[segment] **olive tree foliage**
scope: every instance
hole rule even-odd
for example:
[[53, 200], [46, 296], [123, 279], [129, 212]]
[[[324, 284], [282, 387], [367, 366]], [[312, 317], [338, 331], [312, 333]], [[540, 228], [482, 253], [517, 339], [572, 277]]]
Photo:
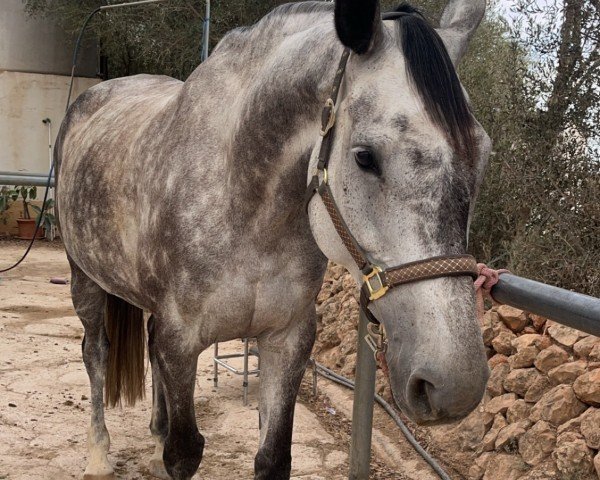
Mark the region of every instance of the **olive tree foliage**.
[[[474, 113], [491, 137], [494, 147], [485, 181], [480, 194], [470, 234], [470, 250], [482, 261], [496, 267], [507, 267], [517, 274], [596, 295], [600, 294], [600, 192], [598, 151], [600, 147], [598, 98], [600, 81], [599, 0], [513, 0], [513, 10], [506, 20], [495, 9], [502, 1], [495, 0], [471, 44], [468, 54], [459, 67], [459, 74], [470, 96]], [[92, 21], [88, 36], [99, 40], [102, 54], [109, 58], [109, 77], [142, 73], [161, 73], [184, 79], [199, 65], [205, 2], [197, 0], [171, 0], [164, 3], [105, 11]], [[284, 0], [212, 0], [210, 48], [231, 28], [253, 23]], [[107, 0], [23, 0], [30, 14], [53, 16], [67, 31], [77, 33], [86, 15]], [[413, 0], [413, 4], [419, 7], [435, 25], [447, 0]], [[395, 6], [399, 1], [382, 0], [383, 10]]]
[[[481, 51], [488, 64], [484, 68], [507, 69], [505, 79], [511, 87], [504, 90], [506, 98], [496, 98], [496, 112], [482, 117], [494, 141], [494, 151], [472, 229], [472, 246], [477, 256], [497, 266], [507, 266], [518, 274], [594, 295], [600, 295], [600, 130], [600, 2], [596, 0], [516, 0], [508, 32], [513, 52]], [[465, 75], [467, 83], [480, 81], [483, 77], [472, 71]]]
[[[86, 38], [96, 39], [100, 46], [100, 53], [108, 58], [108, 70], [109, 78], [145, 73], [169, 75], [183, 80], [198, 66], [200, 60], [205, 4], [204, 0], [169, 0], [162, 3], [103, 10], [91, 21], [86, 31]], [[287, 2], [283, 0], [212, 0], [210, 45], [214, 46], [225, 33], [233, 28], [254, 23], [276, 6]], [[101, 5], [123, 3], [133, 0], [23, 0], [28, 14], [50, 17], [69, 33], [76, 35], [88, 14]]]

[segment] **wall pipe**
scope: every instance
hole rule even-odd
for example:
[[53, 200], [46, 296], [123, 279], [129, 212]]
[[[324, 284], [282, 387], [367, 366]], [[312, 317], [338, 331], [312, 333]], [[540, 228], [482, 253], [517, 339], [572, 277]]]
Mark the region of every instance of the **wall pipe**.
[[26, 175], [4, 174], [0, 174], [0, 185], [27, 186], [34, 186], [45, 187], [49, 185], [52, 189], [55, 185], [55, 180], [53, 176], [50, 180], [47, 175], [31, 174]]
[[208, 58], [209, 54], [209, 46], [210, 26], [211, 4], [211, 0], [206, 0], [205, 16], [203, 24], [202, 50], [201, 55], [201, 62], [204, 62]]
[[43, 177], [47, 178], [47, 173], [38, 173], [19, 171], [0, 171], [0, 175], [19, 176]]

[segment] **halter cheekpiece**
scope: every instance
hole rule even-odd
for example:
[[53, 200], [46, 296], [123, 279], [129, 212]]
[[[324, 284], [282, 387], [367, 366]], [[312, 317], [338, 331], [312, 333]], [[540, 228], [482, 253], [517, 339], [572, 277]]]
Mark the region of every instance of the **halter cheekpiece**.
[[[385, 269], [371, 262], [350, 231], [338, 208], [329, 185], [328, 163], [331, 154], [336, 116], [336, 105], [346, 67], [350, 54], [350, 49], [344, 48], [334, 79], [332, 91], [323, 108], [321, 120], [322, 124], [320, 133], [322, 137], [316, 170], [307, 188], [305, 196], [305, 208], [317, 191], [321, 198], [336, 230], [344, 245], [363, 274], [363, 281], [360, 292], [360, 307], [373, 325], [369, 329], [372, 338], [366, 338], [377, 357], [385, 353], [386, 345], [383, 326], [368, 309], [369, 303], [382, 297], [391, 289], [404, 284], [442, 277], [455, 276], [469, 276], [476, 280], [478, 276], [477, 262], [473, 256], [465, 254], [438, 256], [416, 261]], [[403, 12], [388, 12], [382, 19], [395, 19], [409, 14]]]

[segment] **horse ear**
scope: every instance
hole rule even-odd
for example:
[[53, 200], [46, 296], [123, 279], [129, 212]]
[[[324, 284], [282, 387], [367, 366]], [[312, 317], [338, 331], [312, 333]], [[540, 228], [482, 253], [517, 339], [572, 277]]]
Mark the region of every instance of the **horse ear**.
[[449, 0], [440, 20], [440, 28], [438, 31], [443, 40], [454, 65], [458, 65], [463, 56], [466, 52], [470, 41], [474, 33], [478, 27], [485, 13], [486, 5], [486, 0]]
[[335, 24], [338, 37], [343, 44], [358, 54], [363, 54], [369, 51], [375, 40], [382, 30], [382, 22], [380, 18], [380, 9], [378, 0], [336, 0], [335, 5]]

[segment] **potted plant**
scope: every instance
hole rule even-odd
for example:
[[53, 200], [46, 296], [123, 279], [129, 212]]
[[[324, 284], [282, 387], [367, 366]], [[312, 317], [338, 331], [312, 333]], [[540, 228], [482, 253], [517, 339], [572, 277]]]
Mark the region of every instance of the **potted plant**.
[[0, 219], [4, 225], [7, 221], [5, 214], [8, 209], [13, 198], [13, 190], [5, 185], [0, 188]]
[[56, 221], [55, 215], [49, 212], [54, 206], [54, 199], [47, 199], [42, 208], [35, 205], [31, 205], [31, 209], [35, 211], [37, 214], [34, 225], [37, 225], [39, 221], [40, 228], [39, 231], [51, 232], [53, 226], [55, 225]]
[[42, 238], [44, 233], [42, 228], [38, 228], [37, 235], [36, 232], [36, 219], [32, 218], [29, 209], [31, 201], [36, 199], [37, 195], [37, 189], [35, 186], [31, 187], [25, 186], [17, 186], [13, 192], [12, 198], [14, 202], [20, 197], [23, 205], [22, 216], [21, 218], [17, 219], [19, 235], [21, 239], [31, 240], [35, 233], [37, 238]]

